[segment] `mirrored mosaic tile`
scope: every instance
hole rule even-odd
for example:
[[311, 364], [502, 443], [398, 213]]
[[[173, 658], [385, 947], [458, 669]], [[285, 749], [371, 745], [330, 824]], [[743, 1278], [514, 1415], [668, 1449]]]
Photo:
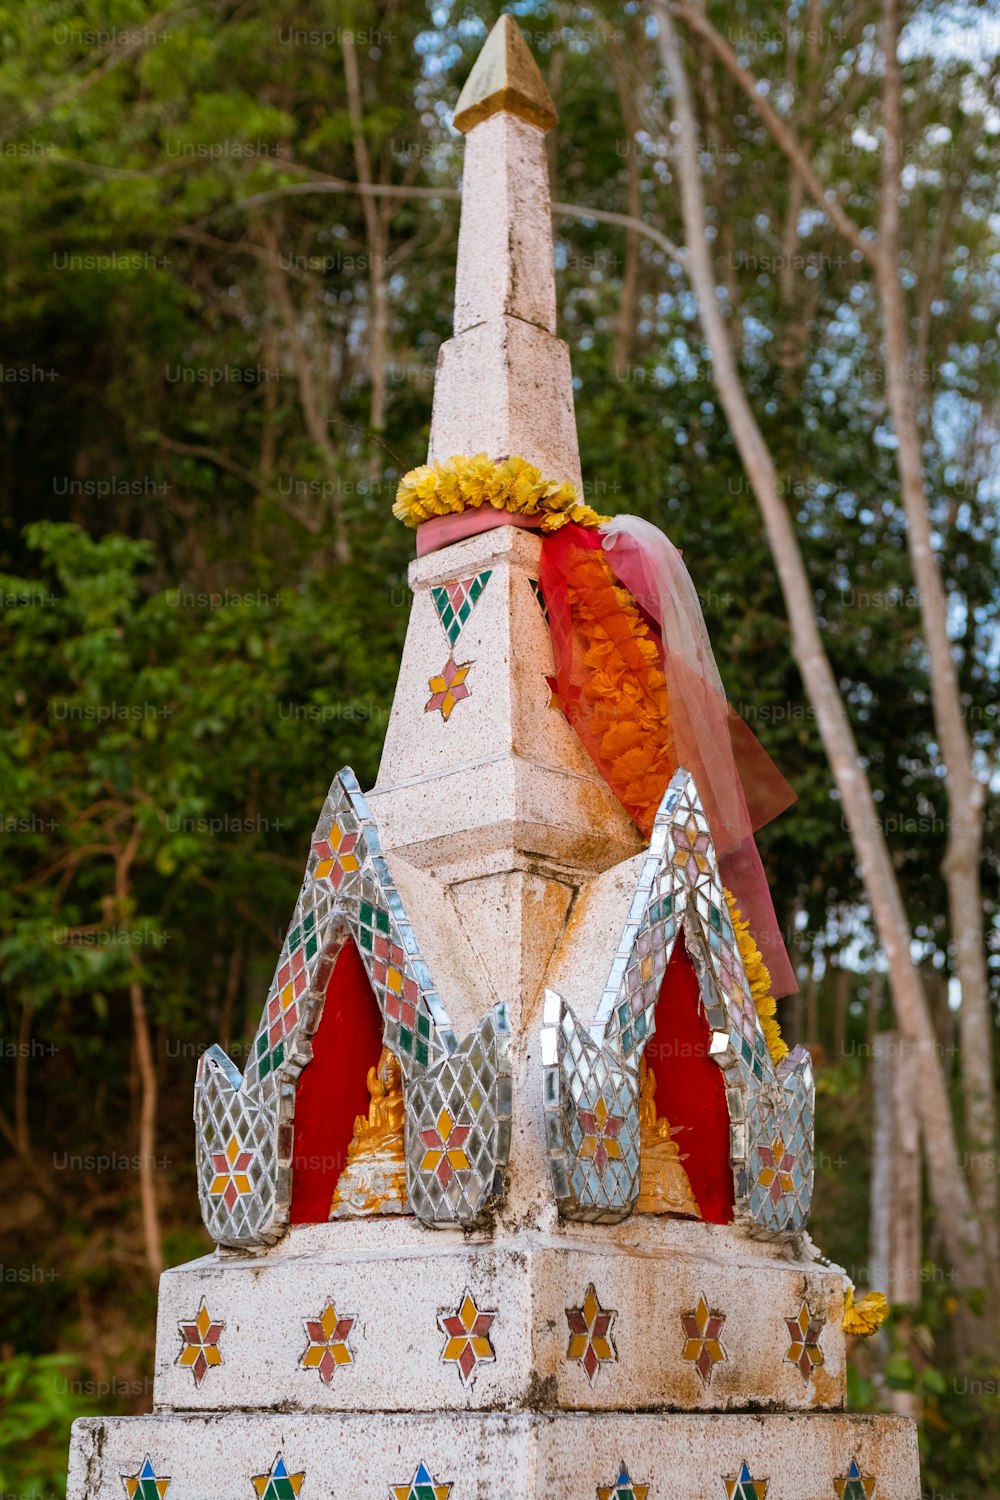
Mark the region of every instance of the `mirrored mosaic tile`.
[[803, 1302], [795, 1318], [785, 1320], [789, 1338], [789, 1346], [784, 1359], [797, 1366], [804, 1381], [810, 1380], [814, 1368], [822, 1366], [826, 1360], [819, 1344], [819, 1339], [825, 1320], [812, 1314], [806, 1302]]
[[333, 1300], [329, 1300], [317, 1319], [303, 1319], [308, 1342], [300, 1361], [300, 1367], [305, 1370], [316, 1370], [322, 1383], [329, 1386], [337, 1370], [354, 1364], [354, 1351], [350, 1336], [356, 1321], [356, 1316], [338, 1313]]
[[425, 706], [425, 712], [439, 711], [443, 720], [447, 722], [458, 703], [471, 696], [471, 690], [467, 684], [466, 680], [474, 662], [456, 663], [453, 656], [450, 656], [440, 673], [429, 679], [428, 684], [431, 692], [431, 696]]
[[[636, 1078], [640, 1057], [654, 1031], [659, 989], [678, 933], [683, 926], [687, 950], [698, 978], [701, 1004], [710, 1036], [710, 1054], [724, 1073], [731, 1124], [730, 1138], [737, 1216], [766, 1232], [791, 1233], [806, 1226], [812, 1189], [813, 1078], [808, 1055], [799, 1047], [774, 1070], [739, 950], [706, 817], [692, 777], [681, 769], [672, 779], [655, 820], [653, 834], [595, 1016], [586, 1031], [558, 1011], [558, 996], [543, 1024], [542, 1042], [550, 1172], [564, 1217], [615, 1217], [615, 1193], [624, 1175], [605, 1138], [607, 1126], [594, 1115], [595, 1129], [586, 1129], [600, 1096], [614, 1135], [623, 1099], [604, 1095], [609, 1062], [626, 1066], [626, 1078]], [[579, 1155], [585, 1139], [592, 1160], [600, 1149], [604, 1172], [600, 1185]], [[780, 1140], [783, 1166], [771, 1167], [768, 1157]]]
[[770, 1481], [766, 1478], [754, 1480], [748, 1463], [744, 1460], [737, 1475], [723, 1478], [726, 1500], [765, 1500]]
[[420, 954], [420, 947], [382, 852], [375, 821], [350, 769], [335, 778], [314, 833], [304, 879], [243, 1075], [219, 1047], [210, 1048], [200, 1061], [195, 1091], [195, 1116], [200, 1200], [207, 1229], [217, 1243], [238, 1246], [274, 1242], [286, 1227], [290, 1201], [296, 1080], [311, 1056], [310, 1038], [320, 1018], [326, 988], [343, 941], [352, 940], [360, 953], [383, 1018], [385, 1044], [394, 1052], [407, 1079], [444, 1059], [456, 1046], [448, 1016]]
[[549, 619], [548, 608], [545, 599], [539, 580], [529, 578], [529, 582], [532, 592], [545, 621], [548, 625]]
[[716, 1309], [711, 1309], [704, 1295], [700, 1295], [696, 1307], [680, 1315], [684, 1337], [681, 1359], [694, 1364], [704, 1387], [708, 1387], [714, 1367], [728, 1358], [720, 1338], [726, 1316]]
[[491, 569], [467, 579], [454, 581], [441, 586], [432, 588], [431, 593], [437, 614], [450, 645], [455, 645], [467, 620], [492, 575]]
[[621, 1061], [617, 1050], [600, 1048], [580, 1025], [571, 1009], [552, 991], [546, 991], [543, 1055], [556, 1059], [545, 1070], [546, 1130], [551, 1181], [563, 1217], [610, 1223], [628, 1215], [636, 1199], [639, 1185], [639, 1147], [638, 1074]]
[[471, 1226], [485, 1218], [501, 1196], [510, 1145], [511, 1103], [508, 1014], [506, 1004], [497, 1005], [446, 1059], [412, 1079], [407, 1090], [406, 1143], [408, 1196], [414, 1212], [423, 1222], [433, 1225], [460, 1222]]

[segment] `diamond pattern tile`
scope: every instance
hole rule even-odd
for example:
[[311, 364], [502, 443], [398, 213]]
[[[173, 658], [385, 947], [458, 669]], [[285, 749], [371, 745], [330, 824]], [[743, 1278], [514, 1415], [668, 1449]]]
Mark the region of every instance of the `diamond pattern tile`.
[[385, 1042], [397, 1056], [406, 1079], [436, 1064], [456, 1048], [455, 1037], [382, 852], [376, 825], [352, 771], [344, 770], [334, 781], [314, 833], [306, 873], [243, 1075], [217, 1046], [201, 1059], [194, 1097], [200, 1197], [205, 1225], [217, 1243], [239, 1246], [274, 1242], [285, 1228], [291, 1194], [291, 1169], [294, 1083], [308, 1058], [306, 1042], [318, 1023], [325, 989], [342, 942], [349, 936], [358, 946], [383, 1017]]
[[506, 1005], [495, 1006], [453, 1053], [413, 1079], [407, 1091], [407, 1189], [413, 1211], [426, 1223], [461, 1222], [468, 1226], [483, 1219], [503, 1190], [503, 1171], [509, 1158], [512, 1102]]

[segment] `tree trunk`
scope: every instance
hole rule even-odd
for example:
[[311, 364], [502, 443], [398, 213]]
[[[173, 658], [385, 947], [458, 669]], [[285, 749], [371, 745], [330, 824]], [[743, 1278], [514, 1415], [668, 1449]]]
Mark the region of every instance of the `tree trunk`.
[[[132, 976], [128, 986], [132, 1017], [134, 1045], [140, 1085], [139, 1164], [141, 1214], [147, 1264], [155, 1286], [165, 1267], [156, 1188], [156, 1155], [158, 1096], [157, 1078], [143, 988], [140, 977], [142, 959], [131, 941], [127, 947]], [[131, 895], [129, 873], [138, 843], [138, 830], [116, 857], [116, 903], [119, 922], [128, 922]]]
[[15, 1124], [16, 1152], [24, 1159], [30, 1158], [31, 1148], [28, 1109], [29, 1062], [31, 1053], [31, 1031], [33, 1012], [31, 1005], [26, 1001], [22, 1004], [15, 1064]]
[[901, 1032], [919, 1046], [923, 1126], [931, 1189], [952, 1264], [964, 1286], [986, 1285], [982, 1238], [962, 1171], [943, 1071], [919, 975], [911, 957], [911, 936], [893, 864], [841, 694], [820, 636], [808, 576], [788, 510], [780, 494], [773, 460], [752, 412], [734, 362], [726, 328], [717, 299], [707, 241], [696, 122], [676, 34], [665, 0], [653, 0], [660, 53], [671, 84], [686, 243], [685, 264], [693, 287], [712, 360], [716, 388], [760, 508], [789, 615], [793, 655], [814, 710], [856, 852], [878, 935], [887, 956], [892, 993]]
[[[362, 200], [369, 259], [368, 276], [370, 304], [370, 320], [368, 346], [371, 389], [370, 418], [372, 428], [381, 432], [385, 425], [387, 377], [386, 365], [389, 335], [388, 258], [388, 219], [372, 195], [364, 194]], [[349, 117], [351, 124], [354, 158], [359, 183], [371, 186], [374, 182], [370, 155], [364, 134], [361, 89], [356, 47], [353, 32], [344, 29], [341, 39]]]
[[981, 1225], [988, 1266], [996, 1275], [998, 1184], [995, 1170], [996, 1118], [993, 1070], [993, 1027], [985, 956], [982, 891], [980, 877], [985, 789], [974, 773], [971, 746], [965, 723], [955, 659], [948, 633], [948, 603], [933, 545], [913, 384], [905, 302], [900, 277], [900, 212], [902, 153], [901, 71], [898, 54], [899, 0], [886, 0], [883, 39], [885, 70], [881, 209], [876, 280], [883, 313], [887, 402], [895, 429], [902, 501], [907, 521], [906, 534], [927, 650], [935, 727], [945, 769], [950, 818], [947, 847], [942, 869], [948, 897], [950, 927], [961, 994], [959, 1020], [962, 1049], [962, 1080], [970, 1182]]

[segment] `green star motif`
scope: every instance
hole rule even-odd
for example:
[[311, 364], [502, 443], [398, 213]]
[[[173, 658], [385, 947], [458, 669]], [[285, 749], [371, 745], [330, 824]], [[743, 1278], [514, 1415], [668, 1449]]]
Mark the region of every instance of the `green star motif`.
[[289, 1474], [282, 1455], [278, 1453], [269, 1473], [252, 1477], [252, 1483], [259, 1500], [297, 1500], [306, 1473]]

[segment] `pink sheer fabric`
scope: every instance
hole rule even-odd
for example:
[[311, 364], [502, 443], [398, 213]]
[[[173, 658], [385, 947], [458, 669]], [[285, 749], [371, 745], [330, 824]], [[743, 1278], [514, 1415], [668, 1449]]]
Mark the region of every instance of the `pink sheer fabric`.
[[618, 516], [601, 530], [604, 551], [613, 572], [659, 629], [664, 647], [664, 669], [678, 763], [694, 775], [716, 844], [723, 881], [733, 893], [767, 964], [775, 997], [795, 992], [797, 985], [752, 833], [793, 802], [794, 792], [744, 722], [728, 704], [694, 585], [678, 550], [658, 528], [635, 516]]

